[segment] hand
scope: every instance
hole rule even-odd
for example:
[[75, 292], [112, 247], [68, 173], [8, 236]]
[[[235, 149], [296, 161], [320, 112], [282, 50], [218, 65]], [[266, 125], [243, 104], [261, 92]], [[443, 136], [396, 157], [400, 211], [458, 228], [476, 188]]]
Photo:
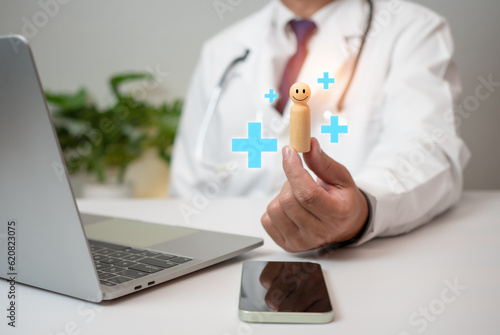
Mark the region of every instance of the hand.
[[316, 183], [303, 166], [300, 156], [289, 146], [285, 146], [282, 151], [283, 157], [283, 166], [287, 179], [280, 193], [271, 201], [261, 220], [264, 228], [277, 244], [287, 251], [292, 252], [299, 252], [318, 248], [331, 243], [347, 241], [357, 235], [367, 220], [369, 211], [367, 202], [364, 196], [355, 184], [349, 172], [345, 167], [328, 156], [322, 151], [316, 138], [311, 138], [311, 151], [302, 155], [307, 165], [318, 177]]

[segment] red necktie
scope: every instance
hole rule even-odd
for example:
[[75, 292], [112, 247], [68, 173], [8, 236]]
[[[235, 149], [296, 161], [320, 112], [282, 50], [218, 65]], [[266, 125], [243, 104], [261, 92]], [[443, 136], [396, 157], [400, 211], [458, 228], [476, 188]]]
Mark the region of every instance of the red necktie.
[[292, 20], [290, 24], [297, 38], [297, 51], [289, 60], [286, 66], [279, 89], [279, 97], [276, 106], [277, 111], [283, 114], [283, 111], [289, 99], [289, 89], [295, 82], [298, 76], [300, 70], [308, 52], [307, 47], [307, 43], [316, 30], [316, 24], [309, 20]]

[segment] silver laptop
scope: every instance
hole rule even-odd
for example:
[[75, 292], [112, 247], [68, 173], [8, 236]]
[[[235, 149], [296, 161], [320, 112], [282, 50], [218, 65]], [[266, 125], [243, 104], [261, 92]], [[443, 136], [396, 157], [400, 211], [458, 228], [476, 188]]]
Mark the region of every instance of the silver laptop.
[[263, 240], [259, 238], [127, 220], [123, 219], [82, 214], [78, 210], [68, 178], [57, 137], [47, 106], [30, 49], [25, 39], [19, 36], [0, 37], [0, 257], [0, 277], [7, 279], [13, 277], [18, 282], [94, 302], [115, 298], [145, 289], [239, 255], [263, 244]]

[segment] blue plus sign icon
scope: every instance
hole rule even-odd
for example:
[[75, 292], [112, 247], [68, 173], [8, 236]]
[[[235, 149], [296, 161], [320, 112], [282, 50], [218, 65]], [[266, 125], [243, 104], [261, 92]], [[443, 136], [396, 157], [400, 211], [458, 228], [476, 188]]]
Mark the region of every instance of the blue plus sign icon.
[[329, 89], [329, 84], [333, 84], [335, 81], [335, 79], [333, 78], [329, 78], [329, 73], [324, 71], [323, 78], [318, 78], [318, 83], [323, 84], [323, 88], [325, 89]]
[[330, 133], [330, 142], [333, 143], [338, 143], [339, 139], [339, 133], [348, 133], [348, 126], [344, 125], [339, 125], [338, 122], [338, 116], [331, 116], [331, 125], [321, 126], [321, 133]]
[[276, 92], [275, 94], [273, 89], [271, 89], [270, 88], [269, 93], [265, 94], [264, 97], [269, 99], [269, 102], [272, 103], [274, 102], [274, 99], [277, 99], [279, 95]]
[[232, 139], [232, 152], [248, 152], [248, 168], [261, 168], [261, 156], [262, 152], [277, 152], [277, 139], [261, 139], [261, 123], [254, 122], [256, 123], [248, 123], [248, 139]]

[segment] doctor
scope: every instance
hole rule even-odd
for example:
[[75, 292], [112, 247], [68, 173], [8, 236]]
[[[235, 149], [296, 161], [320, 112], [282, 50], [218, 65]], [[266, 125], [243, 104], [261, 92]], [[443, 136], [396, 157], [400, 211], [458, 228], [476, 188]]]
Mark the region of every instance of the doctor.
[[[418, 5], [398, 0], [384, 1], [350, 0], [273, 0], [261, 10], [219, 34], [205, 44], [190, 86], [175, 145], [172, 165], [171, 194], [189, 202], [195, 197], [276, 195], [261, 218], [263, 226], [277, 244], [292, 253], [331, 245], [359, 245], [378, 236], [388, 236], [406, 233], [423, 224], [455, 203], [460, 198], [463, 171], [470, 154], [456, 131], [455, 112], [461, 89], [459, 78], [453, 59], [453, 45], [448, 24], [442, 17]], [[312, 149], [301, 158], [289, 145], [289, 113], [291, 101], [283, 99], [282, 88], [295, 81], [306, 82], [312, 89], [310, 101]], [[231, 151], [231, 139], [248, 138], [248, 122], [261, 122], [263, 138], [277, 138], [281, 153], [262, 152], [262, 168], [247, 168], [248, 154]], [[331, 143], [329, 134], [321, 134], [321, 126], [330, 124], [331, 115], [339, 115], [340, 124], [348, 125], [348, 134], [340, 134], [339, 143]], [[325, 72], [336, 81], [327, 87], [317, 81]], [[271, 89], [280, 93], [280, 98], [272, 103], [263, 96]]]

